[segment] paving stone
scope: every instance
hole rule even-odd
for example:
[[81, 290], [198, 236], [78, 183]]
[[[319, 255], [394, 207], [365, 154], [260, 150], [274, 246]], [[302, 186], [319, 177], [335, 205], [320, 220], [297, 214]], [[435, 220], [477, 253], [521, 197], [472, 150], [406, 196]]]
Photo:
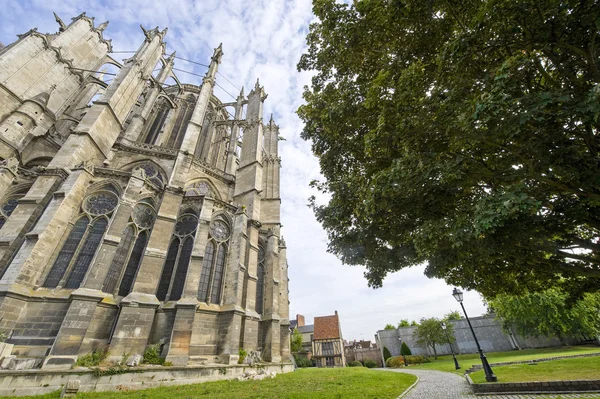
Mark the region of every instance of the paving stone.
[[600, 393], [564, 394], [527, 394], [509, 395], [505, 394], [497, 395], [477, 395], [473, 394], [465, 378], [456, 374], [432, 370], [400, 369], [378, 369], [385, 371], [405, 373], [417, 376], [419, 380], [416, 386], [401, 399], [474, 399], [478, 398], [483, 399], [582, 399], [600, 399]]

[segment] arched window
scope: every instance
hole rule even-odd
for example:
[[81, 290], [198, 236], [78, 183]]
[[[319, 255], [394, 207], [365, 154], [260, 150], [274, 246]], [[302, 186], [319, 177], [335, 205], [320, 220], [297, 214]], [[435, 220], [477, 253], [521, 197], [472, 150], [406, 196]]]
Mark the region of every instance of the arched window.
[[209, 303], [220, 304], [223, 280], [228, 247], [228, 240], [231, 234], [229, 226], [221, 216], [217, 216], [211, 223], [210, 228], [210, 237], [206, 247], [197, 298], [201, 301]]
[[[156, 212], [153, 206], [154, 202], [150, 199], [142, 199], [133, 209], [130, 222], [122, 236], [114, 258], [102, 288], [102, 292], [114, 293], [120, 280], [118, 295], [125, 296], [130, 293], [141, 262], [148, 238], [149, 231], [154, 223]], [[125, 270], [122, 269], [126, 263]]]
[[255, 309], [258, 314], [263, 314], [264, 290], [264, 286], [265, 264], [265, 252], [263, 247], [259, 245], [258, 258], [257, 273], [256, 296], [256, 300]]
[[194, 211], [189, 210], [183, 212], [177, 221], [172, 239], [168, 251], [156, 295], [159, 300], [163, 301], [180, 299], [183, 293], [189, 263], [193, 247], [193, 243], [198, 223], [198, 218]]
[[0, 208], [0, 228], [2, 228], [6, 221], [6, 220], [12, 213], [18, 204], [18, 198], [14, 197], [10, 198], [9, 198], [3, 202]]
[[167, 144], [167, 147], [178, 149], [181, 147], [185, 133], [185, 131], [193, 113], [196, 103], [196, 99], [191, 93], [184, 98], [178, 101], [180, 108], [173, 128]]
[[160, 132], [171, 109], [170, 105], [166, 99], [160, 98], [155, 106], [154, 113], [154, 118], [147, 133], [145, 138], [144, 143], [149, 144], [155, 144], [157, 138], [159, 133]]
[[162, 175], [156, 166], [151, 163], [145, 163], [135, 167], [131, 172], [135, 172], [139, 170], [143, 170], [145, 177], [153, 183], [162, 188], [164, 185], [164, 179]]
[[85, 198], [82, 206], [84, 213], [75, 223], [60, 251], [43, 285], [47, 288], [55, 288], [59, 286], [64, 286], [71, 289], [78, 288], [82, 282], [88, 270], [90, 264], [106, 231], [110, 217], [118, 204], [118, 197], [114, 191], [108, 189], [104, 191], [97, 191]]

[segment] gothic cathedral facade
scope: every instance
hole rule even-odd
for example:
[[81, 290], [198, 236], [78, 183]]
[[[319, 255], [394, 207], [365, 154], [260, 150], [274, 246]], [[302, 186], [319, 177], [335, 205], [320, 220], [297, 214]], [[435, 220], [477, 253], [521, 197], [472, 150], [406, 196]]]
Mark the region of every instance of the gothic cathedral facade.
[[[98, 25], [84, 13], [66, 24], [55, 14], [60, 30], [54, 34], [42, 34], [33, 29], [0, 51], [0, 329], [14, 346], [13, 355], [41, 358], [44, 368], [70, 367], [80, 355], [108, 347], [110, 360], [144, 352], [148, 345], [161, 344], [162, 355], [176, 366], [194, 363], [235, 363], [240, 348], [258, 353], [265, 362], [289, 361], [289, 313], [286, 247], [280, 232], [280, 159], [278, 155], [279, 129], [272, 119], [263, 124], [263, 104], [267, 96], [258, 82], [246, 97], [243, 89], [235, 101], [223, 102], [213, 92], [223, 52], [216, 47], [201, 85], [181, 84], [173, 71], [176, 55], [165, 56], [165, 29], [143, 30], [145, 39], [137, 51], [122, 64], [111, 57], [111, 42], [103, 37], [108, 22]], [[117, 72], [108, 75], [106, 64]]]

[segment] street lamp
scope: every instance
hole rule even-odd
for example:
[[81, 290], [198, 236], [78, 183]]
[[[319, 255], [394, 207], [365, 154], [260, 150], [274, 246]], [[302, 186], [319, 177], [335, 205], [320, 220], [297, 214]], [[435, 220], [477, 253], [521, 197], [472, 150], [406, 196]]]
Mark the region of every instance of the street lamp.
[[445, 323], [443, 322], [442, 321], [441, 326], [445, 333], [447, 338], [448, 343], [450, 347], [454, 362], [456, 371], [457, 370], [460, 369], [460, 366], [455, 355], [447, 330], [447, 327]]
[[480, 346], [474, 331], [467, 314], [463, 304], [463, 293], [458, 288], [454, 288], [452, 295], [460, 304], [476, 343], [480, 357], [486, 377], [486, 382], [496, 382], [497, 378], [494, 374], [491, 367], [488, 362], [486, 357], [483, 352]]
[[402, 337], [399, 336], [398, 338], [400, 342], [400, 355], [404, 356], [403, 357], [405, 367], [408, 367], [407, 358], [406, 360], [406, 355], [402, 353]]

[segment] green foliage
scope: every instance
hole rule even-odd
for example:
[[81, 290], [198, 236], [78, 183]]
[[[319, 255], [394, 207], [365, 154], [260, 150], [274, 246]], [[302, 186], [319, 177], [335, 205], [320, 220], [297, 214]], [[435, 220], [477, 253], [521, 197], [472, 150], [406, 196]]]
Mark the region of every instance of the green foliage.
[[113, 375], [123, 374], [127, 372], [128, 372], [128, 368], [122, 365], [117, 365], [107, 368], [103, 369], [98, 367], [93, 369], [93, 375], [96, 377], [108, 376]]
[[298, 329], [294, 328], [291, 339], [291, 352], [297, 352], [301, 351], [302, 347], [302, 336]]
[[365, 360], [364, 362], [364, 366], [368, 368], [375, 368], [377, 367], [377, 363], [375, 361], [371, 360]]
[[[403, 356], [390, 357], [386, 362], [386, 367], [393, 368], [405, 367], [404, 358]], [[420, 355], [413, 355], [409, 356], [406, 356], [406, 360], [409, 365], [412, 365], [426, 363], [430, 363], [430, 361], [427, 357]]]
[[489, 305], [495, 310], [497, 317], [501, 320], [506, 331], [510, 331], [510, 327], [514, 326], [519, 334], [527, 336], [534, 336], [557, 337], [562, 340], [567, 336], [573, 336], [581, 334], [591, 337], [597, 336], [600, 332], [600, 294], [584, 294], [582, 298], [573, 303], [569, 299], [569, 295], [563, 291], [556, 289], [549, 289], [542, 292], [533, 292], [518, 296], [502, 294], [489, 301]]
[[247, 350], [246, 352], [243, 348], [239, 348], [238, 354], [239, 354], [238, 364], [243, 364], [245, 359], [247, 356]]
[[414, 320], [412, 320], [410, 326], [418, 326], [418, 322]]
[[363, 365], [360, 361], [356, 360], [353, 361], [348, 364], [350, 368], [351, 367], [363, 367]]
[[391, 368], [396, 368], [405, 367], [404, 360], [402, 356], [397, 356], [393, 357], [390, 357], [390, 358], [386, 360], [386, 367]]
[[445, 321], [457, 320], [461, 320], [462, 318], [461, 314], [457, 311], [453, 311], [446, 314], [443, 319]]
[[409, 321], [406, 319], [402, 319], [398, 324], [398, 328], [405, 327], [409, 327], [410, 325]]
[[173, 364], [171, 361], [164, 361], [162, 365], [166, 367], [170, 367], [174, 365]]
[[384, 345], [383, 351], [384, 361], [391, 357], [392, 357], [391, 353], [387, 347], [385, 346]]
[[[413, 333], [413, 336], [417, 343], [423, 347], [429, 347], [433, 350], [435, 359], [437, 359], [437, 355], [436, 346], [440, 344], [444, 344], [448, 342], [446, 334], [442, 328], [440, 319], [434, 318], [423, 318]], [[455, 340], [453, 335], [454, 327], [451, 323], [447, 323], [447, 332], [451, 343]]]
[[78, 357], [76, 364], [77, 366], [86, 367], [93, 367], [98, 366], [105, 360], [108, 355], [108, 347], [104, 347], [106, 348], [99, 349], [87, 354]]
[[412, 353], [410, 349], [406, 343], [407, 342], [402, 342], [400, 354], [403, 356], [407, 356], [412, 355]]
[[143, 357], [142, 363], [149, 364], [155, 364], [162, 365], [165, 359], [160, 357], [160, 344], [156, 344], [154, 345], [149, 345], [144, 352]]
[[318, 21], [310, 25], [307, 50], [297, 67], [314, 74], [298, 113], [305, 124], [301, 137], [311, 141], [325, 180], [312, 185], [330, 198], [325, 206], [310, 200], [317, 218], [329, 235], [328, 250], [348, 265], [364, 265], [369, 286], [380, 287], [386, 274], [427, 261], [426, 275], [491, 296], [536, 291], [560, 285], [574, 295], [596, 290], [600, 282], [600, 246], [595, 240], [600, 234], [600, 179], [598, 156], [600, 152], [600, 78], [598, 24], [600, 9], [594, 0], [472, 0], [464, 2], [406, 0], [341, 2], [333, 0], [316, 0], [312, 9]]
[[295, 361], [296, 361], [296, 365], [301, 368], [312, 367], [314, 367], [314, 365], [313, 361], [303, 356], [294, 355]]
[[386, 327], [385, 325], [384, 330], [394, 330], [397, 328], [394, 325], [390, 324], [386, 324]]

